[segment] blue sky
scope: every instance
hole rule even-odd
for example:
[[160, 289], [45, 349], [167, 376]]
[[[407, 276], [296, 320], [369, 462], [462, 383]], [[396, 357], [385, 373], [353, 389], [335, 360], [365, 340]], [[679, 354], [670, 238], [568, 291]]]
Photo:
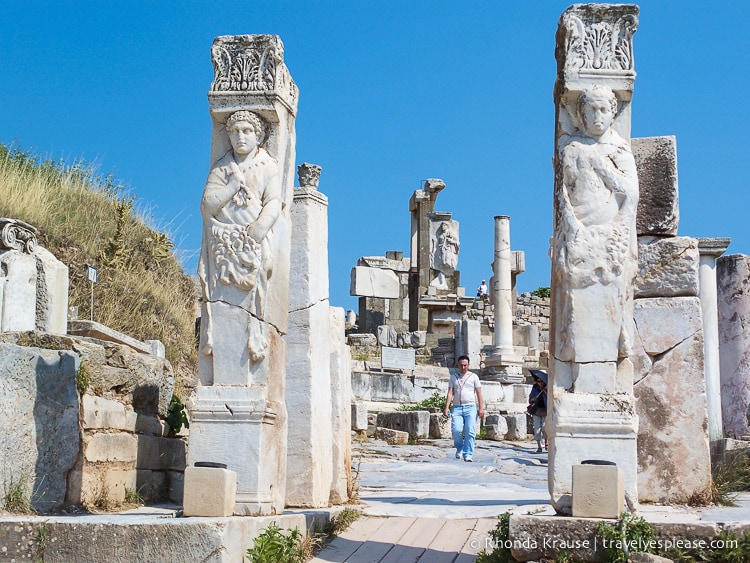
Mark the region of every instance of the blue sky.
[[[297, 159], [322, 165], [320, 190], [329, 197], [329, 250], [331, 304], [356, 309], [356, 298], [348, 296], [350, 269], [362, 255], [383, 255], [387, 249], [408, 252], [410, 224], [407, 200], [426, 177], [443, 178], [448, 186], [437, 199], [437, 210], [451, 212], [460, 225], [462, 283], [472, 295], [480, 279], [491, 276], [494, 215], [510, 215], [512, 248], [525, 251], [527, 271], [518, 280], [520, 292], [549, 284], [548, 242], [552, 229], [552, 183], [554, 50], [557, 21], [570, 2], [433, 1], [183, 2], [43, 2], [10, 0], [2, 3], [0, 71], [0, 140], [54, 159], [94, 161], [102, 174], [113, 172], [150, 209], [156, 223], [173, 233], [187, 271], [194, 274], [200, 242], [199, 200], [209, 168], [210, 124], [206, 95], [213, 76], [209, 50], [215, 35], [274, 32], [285, 42], [285, 62], [301, 91], [297, 127]], [[634, 40], [636, 80], [632, 114], [632, 136], [677, 135], [682, 236], [732, 237], [728, 253], [750, 254], [750, 228], [746, 225], [750, 199], [747, 187], [750, 63], [747, 35], [750, 2], [642, 1], [639, 27]]]

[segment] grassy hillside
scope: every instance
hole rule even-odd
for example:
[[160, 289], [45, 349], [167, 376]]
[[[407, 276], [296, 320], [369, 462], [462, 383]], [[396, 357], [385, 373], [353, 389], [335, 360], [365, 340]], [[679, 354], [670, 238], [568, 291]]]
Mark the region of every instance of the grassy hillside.
[[99, 178], [86, 166], [68, 166], [50, 161], [42, 161], [17, 149], [0, 145], [0, 216], [24, 220], [39, 229], [39, 242], [69, 267], [70, 290], [69, 305], [79, 307], [79, 318], [89, 319], [90, 303], [90, 287], [87, 281], [85, 263], [99, 268], [99, 282], [95, 287], [94, 320], [139, 339], [159, 339], [165, 344], [167, 357], [173, 365], [179, 388], [191, 385], [195, 378], [197, 357], [194, 334], [194, 285], [171, 252], [173, 244], [167, 235], [147, 226], [133, 211], [134, 197], [126, 195], [111, 177]]

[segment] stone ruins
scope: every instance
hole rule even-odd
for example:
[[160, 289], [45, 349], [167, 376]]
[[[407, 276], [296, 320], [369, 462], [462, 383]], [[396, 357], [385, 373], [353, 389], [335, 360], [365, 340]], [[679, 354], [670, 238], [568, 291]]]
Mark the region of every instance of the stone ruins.
[[[711, 486], [711, 462], [733, 448], [750, 447], [750, 338], [744, 328], [750, 321], [750, 256], [724, 255], [730, 239], [678, 236], [679, 213], [675, 137], [631, 138], [632, 97], [635, 82], [634, 43], [639, 11], [636, 5], [576, 4], [561, 14], [556, 41], [554, 180], [550, 299], [517, 293], [517, 277], [525, 271], [525, 252], [511, 250], [511, 217], [494, 216], [494, 248], [487, 294], [467, 295], [460, 278], [460, 227], [450, 212], [436, 211], [436, 199], [446, 184], [432, 177], [409, 197], [409, 256], [398, 250], [360, 258], [352, 269], [350, 294], [359, 298], [358, 315], [330, 305], [328, 277], [328, 197], [319, 190], [321, 166], [304, 162], [298, 168], [299, 187], [294, 188], [297, 88], [284, 62], [284, 44], [274, 35], [217, 36], [210, 51], [215, 75], [207, 97], [212, 125], [211, 166], [202, 194], [203, 240], [199, 268], [201, 312], [197, 390], [191, 411], [191, 432], [174, 435], [163, 422], [175, 383], [159, 342], [139, 342], [94, 323], [67, 321], [68, 268], [37, 244], [35, 227], [14, 219], [0, 219], [0, 395], [9, 399], [0, 411], [0, 451], [13, 468], [34, 467], [37, 508], [45, 511], [92, 498], [104, 487], [123, 499], [126, 488], [146, 489], [149, 497], [184, 502], [186, 516], [279, 515], [288, 507], [319, 508], [348, 501], [351, 490], [351, 435], [373, 429], [389, 441], [448, 436], [440, 413], [390, 411], [444, 393], [457, 357], [465, 353], [482, 380], [488, 415], [482, 424], [489, 440], [527, 440], [528, 369], [549, 369], [549, 493], [557, 513], [593, 517], [582, 482], [600, 481], [611, 486], [607, 516], [645, 502], [682, 503]], [[386, 366], [383, 350], [407, 351], [416, 362], [405, 369]], [[82, 364], [92, 374], [90, 386], [76, 390]]]

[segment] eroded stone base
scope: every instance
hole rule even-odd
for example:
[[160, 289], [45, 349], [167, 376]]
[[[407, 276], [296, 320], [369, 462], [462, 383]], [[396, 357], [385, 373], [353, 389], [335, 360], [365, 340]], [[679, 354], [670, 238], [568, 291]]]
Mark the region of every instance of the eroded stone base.
[[284, 506], [286, 475], [286, 408], [284, 404], [263, 399], [256, 388], [220, 387], [202, 387], [198, 389], [191, 427], [188, 466], [200, 461], [225, 463], [228, 469], [237, 473], [237, 491], [234, 514], [239, 515], [263, 515], [282, 514]]
[[569, 393], [556, 389], [551, 401], [554, 405], [547, 418], [549, 453], [549, 487], [552, 504], [559, 513], [570, 515], [572, 507], [572, 467], [586, 460], [601, 460], [613, 462], [623, 471], [626, 504], [632, 509], [637, 503], [637, 454], [636, 439], [639, 419], [635, 413], [633, 396], [622, 394], [614, 395]]

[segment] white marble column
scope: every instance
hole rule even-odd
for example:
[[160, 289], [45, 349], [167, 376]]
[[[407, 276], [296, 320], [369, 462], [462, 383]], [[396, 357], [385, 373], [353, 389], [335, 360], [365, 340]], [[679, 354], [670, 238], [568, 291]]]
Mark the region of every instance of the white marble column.
[[494, 320], [495, 328], [493, 338], [494, 349], [493, 354], [513, 354], [512, 327], [512, 296], [511, 273], [510, 222], [510, 216], [494, 216], [494, 259], [493, 266], [494, 282], [492, 287], [494, 304]]
[[701, 303], [701, 312], [703, 316], [703, 340], [704, 372], [706, 376], [706, 398], [708, 409], [708, 439], [712, 442], [724, 438], [724, 431], [721, 419], [721, 363], [719, 359], [719, 314], [717, 302], [716, 283], [716, 259], [724, 253], [729, 245], [730, 239], [726, 238], [698, 238], [698, 251], [700, 255], [700, 263], [698, 271], [700, 286], [698, 293]]
[[750, 256], [739, 254], [731, 254], [717, 259], [718, 304], [721, 374], [721, 398], [723, 429], [728, 438], [745, 439], [750, 433], [747, 414], [750, 404], [750, 332], [746, 328], [750, 323]]
[[516, 355], [513, 345], [513, 327], [512, 323], [513, 315], [513, 303], [511, 269], [512, 255], [510, 241], [510, 216], [494, 216], [494, 248], [493, 277], [491, 290], [494, 307], [494, 323], [493, 348], [492, 352], [485, 360], [485, 367], [482, 373], [482, 378], [510, 383], [518, 383], [523, 380], [522, 371], [522, 357]]
[[288, 418], [287, 484], [286, 506], [316, 508], [328, 506], [332, 482], [332, 404], [329, 338], [328, 230], [327, 213], [328, 202], [326, 196], [317, 190], [320, 166], [302, 163], [299, 167], [300, 188], [295, 189], [291, 211], [292, 233], [289, 306], [289, 327], [287, 335], [286, 403]]

